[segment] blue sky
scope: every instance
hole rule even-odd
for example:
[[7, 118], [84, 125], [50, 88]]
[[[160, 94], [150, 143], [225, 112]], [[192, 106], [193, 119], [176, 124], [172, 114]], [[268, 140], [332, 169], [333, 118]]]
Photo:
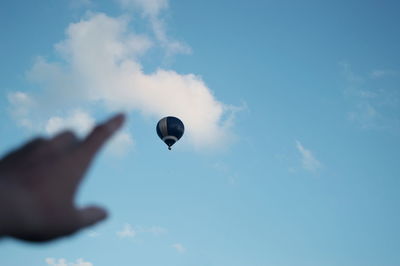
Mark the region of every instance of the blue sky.
[[[128, 122], [120, 135], [100, 154], [80, 190], [78, 204], [99, 203], [107, 207], [112, 215], [106, 222], [69, 238], [43, 245], [32, 245], [9, 239], [0, 241], [0, 264], [7, 266], [92, 266], [127, 265], [156, 266], [320, 266], [400, 266], [399, 194], [400, 182], [400, 64], [399, 3], [395, 1], [237, 1], [128, 0], [102, 1], [80, 0], [39, 2], [3, 1], [0, 10], [0, 57], [1, 89], [0, 148], [2, 154], [36, 134], [51, 135], [66, 127], [72, 127], [83, 136], [93, 124], [120, 109], [128, 112]], [[185, 135], [170, 153], [154, 132], [157, 121], [164, 115], [178, 115], [188, 127]]]

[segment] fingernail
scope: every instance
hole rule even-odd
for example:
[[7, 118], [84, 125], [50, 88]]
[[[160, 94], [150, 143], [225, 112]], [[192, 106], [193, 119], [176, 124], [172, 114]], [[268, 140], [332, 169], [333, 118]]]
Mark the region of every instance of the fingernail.
[[125, 115], [121, 113], [117, 115], [112, 118], [106, 123], [108, 128], [112, 131], [114, 131], [121, 127], [124, 121], [125, 117]]

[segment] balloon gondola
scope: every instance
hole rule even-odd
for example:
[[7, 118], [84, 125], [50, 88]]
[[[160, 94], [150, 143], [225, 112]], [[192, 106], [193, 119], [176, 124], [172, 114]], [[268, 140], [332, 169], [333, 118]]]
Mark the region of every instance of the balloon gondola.
[[169, 116], [161, 119], [157, 124], [156, 130], [158, 135], [163, 142], [167, 145], [169, 150], [171, 150], [171, 146], [173, 145], [183, 136], [184, 132], [184, 124], [179, 118], [171, 116]]

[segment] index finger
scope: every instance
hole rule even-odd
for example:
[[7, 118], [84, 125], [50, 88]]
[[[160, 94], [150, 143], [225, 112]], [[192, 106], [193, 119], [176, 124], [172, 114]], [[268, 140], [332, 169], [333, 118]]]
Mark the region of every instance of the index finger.
[[81, 147], [79, 148], [79, 152], [84, 159], [90, 160], [107, 141], [119, 128], [123, 125], [125, 118], [124, 114], [119, 114], [114, 116], [110, 119], [102, 124], [98, 124], [92, 131], [83, 141]]

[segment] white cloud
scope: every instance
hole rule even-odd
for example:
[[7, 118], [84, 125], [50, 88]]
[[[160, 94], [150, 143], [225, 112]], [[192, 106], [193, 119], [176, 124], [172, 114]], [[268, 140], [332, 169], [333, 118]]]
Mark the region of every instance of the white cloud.
[[69, 115], [65, 117], [55, 116], [49, 118], [45, 125], [45, 133], [52, 135], [60, 131], [68, 129], [76, 132], [80, 135], [87, 135], [94, 125], [96, 121], [90, 115], [90, 114], [80, 109], [72, 110]]
[[137, 233], [134, 229], [130, 224], [125, 224], [122, 230], [116, 233], [119, 238], [132, 238], [136, 236], [137, 234]]
[[92, 266], [94, 265], [90, 262], [86, 262], [82, 259], [78, 259], [75, 263], [71, 262], [66, 261], [68, 260], [62, 259], [46, 258], [45, 261], [46, 262], [48, 266]]
[[306, 170], [308, 171], [315, 172], [321, 168], [323, 166], [322, 165], [315, 157], [310, 150], [306, 149], [299, 141], [296, 141], [296, 147], [299, 152], [300, 152], [301, 156], [302, 167]]
[[186, 252], [186, 248], [181, 244], [180, 243], [176, 243], [171, 246], [177, 251], [177, 252], [182, 253]]
[[134, 141], [132, 136], [131, 135], [131, 134], [126, 131], [119, 131], [116, 135], [112, 137], [112, 138], [107, 145], [107, 150], [112, 154], [117, 156], [121, 156], [125, 155], [131, 150], [134, 145]]
[[[57, 53], [65, 60], [61, 62], [50, 62], [40, 57], [28, 73], [29, 79], [41, 87], [42, 92], [29, 96], [38, 108], [31, 109], [32, 104], [21, 95], [10, 98], [10, 103], [14, 110], [18, 110], [21, 101], [28, 111], [15, 111], [27, 113], [29, 118], [38, 109], [44, 109], [48, 113], [54, 113], [65, 108], [74, 109], [78, 106], [87, 106], [104, 107], [109, 111], [118, 110], [137, 111], [156, 120], [167, 115], [173, 115], [181, 118], [185, 125], [186, 130], [184, 140], [196, 148], [213, 147], [223, 145], [231, 136], [232, 116], [237, 110], [217, 100], [211, 91], [200, 77], [193, 74], [182, 75], [174, 71], [159, 68], [152, 73], [144, 73], [139, 59], [152, 45], [150, 40], [146, 36], [135, 34], [128, 30], [129, 19], [125, 17], [115, 18], [100, 13], [92, 13], [79, 22], [71, 24], [66, 31], [67, 38], [55, 46]], [[79, 123], [83, 132], [93, 121], [82, 114], [68, 117], [52, 116], [46, 118], [45, 129], [49, 132], [53, 132], [62, 126]], [[127, 143], [132, 143], [132, 139], [123, 133], [118, 140]]]
[[29, 120], [30, 111], [36, 107], [37, 107], [35, 102], [32, 98], [31, 96], [26, 93], [18, 91], [17, 92], [13, 92], [8, 94], [8, 97], [7, 97], [11, 107], [9, 108], [12, 116], [16, 121], [18, 125], [27, 128], [31, 129], [35, 126], [34, 125], [31, 120], [30, 118]]
[[28, 108], [35, 104], [32, 98], [26, 93], [17, 91], [18, 92], [9, 93], [8, 95], [8, 99], [11, 104], [17, 106], [21, 108], [17, 109], [14, 109], [15, 113], [22, 116], [27, 115], [29, 110]]

